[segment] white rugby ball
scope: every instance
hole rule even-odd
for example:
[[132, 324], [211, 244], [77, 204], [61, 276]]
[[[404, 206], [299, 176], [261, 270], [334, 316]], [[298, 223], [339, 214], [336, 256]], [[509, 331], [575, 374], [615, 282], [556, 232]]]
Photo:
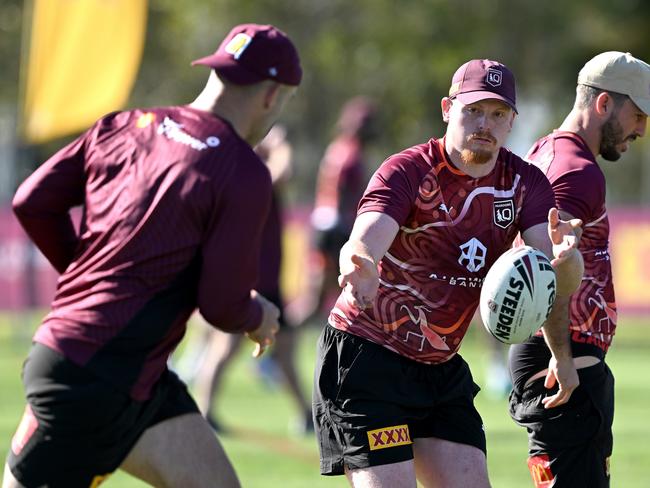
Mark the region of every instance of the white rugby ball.
[[529, 246], [521, 246], [509, 250], [498, 258], [489, 270], [483, 283], [480, 298], [480, 314], [483, 324], [490, 334], [503, 343], [511, 344], [522, 343], [538, 331], [548, 316], [555, 300], [556, 290], [556, 276], [550, 262], [544, 253]]

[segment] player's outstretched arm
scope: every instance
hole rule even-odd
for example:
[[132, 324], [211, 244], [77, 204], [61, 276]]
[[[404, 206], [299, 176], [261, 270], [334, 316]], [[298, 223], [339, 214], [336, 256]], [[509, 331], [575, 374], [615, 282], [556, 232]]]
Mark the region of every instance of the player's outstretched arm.
[[545, 397], [542, 402], [546, 408], [552, 408], [566, 403], [570, 398], [572, 393], [579, 384], [579, 379], [572, 355], [569, 336], [569, 308], [570, 296], [557, 296], [550, 314], [542, 329], [547, 344], [552, 353], [544, 383], [545, 388], [550, 389], [558, 385], [558, 391], [553, 395]]
[[553, 208], [549, 211], [548, 220], [548, 234], [553, 245], [553, 258], [551, 262], [556, 272], [557, 284], [556, 293], [560, 296], [569, 296], [579, 287], [584, 271], [584, 262], [578, 247], [579, 237], [581, 233], [582, 220], [571, 218], [570, 214], [564, 214], [568, 219], [562, 220], [557, 209]]
[[338, 281], [348, 303], [355, 308], [364, 309], [372, 305], [376, 295], [379, 284], [379, 274], [377, 266], [379, 262], [391, 245], [399, 229], [399, 225], [391, 216], [378, 212], [367, 212], [359, 215], [356, 220], [349, 241], [342, 247], [339, 258], [340, 274]]
[[581, 255], [577, 248], [578, 238], [576, 231], [582, 223], [576, 219], [565, 221], [560, 219], [556, 208], [549, 210], [548, 225], [539, 224], [525, 231], [522, 236], [526, 244], [539, 249], [552, 259], [552, 264], [556, 272], [557, 286], [557, 296], [551, 312], [542, 329], [545, 340], [552, 354], [544, 387], [551, 389], [557, 383], [559, 387], [558, 392], [542, 400], [547, 409], [566, 403], [579, 383], [578, 375], [573, 362], [569, 337], [569, 306], [570, 294], [579, 286], [584, 267]]

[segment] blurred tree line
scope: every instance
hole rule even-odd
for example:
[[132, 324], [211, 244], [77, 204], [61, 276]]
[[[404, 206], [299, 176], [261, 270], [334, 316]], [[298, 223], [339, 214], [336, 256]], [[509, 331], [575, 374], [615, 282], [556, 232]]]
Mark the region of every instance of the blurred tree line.
[[[447, 93], [454, 70], [468, 59], [488, 57], [506, 63], [517, 75], [520, 112], [510, 145], [520, 155], [535, 138], [560, 124], [572, 105], [578, 69], [593, 55], [606, 50], [628, 51], [645, 60], [650, 60], [650, 2], [642, 0], [575, 0], [571, 2], [556, 0], [399, 0], [221, 0], [208, 2], [200, 0], [150, 0], [146, 43], [142, 64], [129, 106], [146, 106], [187, 103], [193, 99], [208, 78], [204, 67], [190, 68], [191, 60], [212, 52], [232, 25], [243, 22], [273, 23], [288, 33], [296, 43], [301, 54], [305, 75], [303, 84], [283, 117], [296, 153], [295, 201], [309, 202], [320, 157], [333, 132], [340, 105], [351, 96], [365, 94], [379, 102], [382, 118], [381, 139], [375, 143], [372, 154], [376, 167], [385, 157], [407, 146], [444, 133], [440, 112], [440, 99]], [[618, 163], [602, 163], [608, 178], [610, 203], [650, 203], [650, 136], [633, 144], [631, 152]], [[0, 105], [17, 105], [23, 2], [19, 0], [0, 0]], [[58, 141], [41, 150], [47, 155], [64, 142]]]

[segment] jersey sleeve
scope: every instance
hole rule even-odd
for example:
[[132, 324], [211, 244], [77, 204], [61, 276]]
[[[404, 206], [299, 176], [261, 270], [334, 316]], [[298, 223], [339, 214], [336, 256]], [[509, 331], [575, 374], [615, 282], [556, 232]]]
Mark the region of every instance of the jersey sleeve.
[[14, 213], [33, 242], [58, 272], [62, 273], [72, 261], [79, 239], [69, 212], [72, 207], [83, 204], [86, 178], [84, 168], [87, 142], [94, 129], [92, 129], [59, 151], [44, 163], [20, 185], [12, 201]]
[[520, 222], [520, 231], [522, 232], [538, 224], [548, 222], [548, 211], [555, 206], [553, 190], [549, 181], [539, 168], [527, 163], [527, 171], [524, 175], [526, 179], [523, 183], [525, 186], [525, 193], [522, 208]]
[[373, 211], [383, 213], [393, 218], [400, 226], [404, 224], [412, 210], [413, 204], [417, 197], [422, 176], [419, 166], [409, 159], [398, 154], [386, 160], [374, 174], [371, 179], [359, 205], [357, 214]]
[[251, 168], [246, 164], [239, 164], [229, 177], [221, 193], [212, 221], [202, 248], [202, 267], [199, 280], [198, 303], [200, 314], [213, 326], [228, 332], [245, 332], [254, 330], [261, 324], [262, 310], [260, 305], [250, 297], [251, 290], [255, 288], [258, 278], [262, 231], [266, 221], [271, 201], [271, 181], [269, 173], [260, 163], [259, 168]]
[[[590, 166], [583, 169], [565, 172], [552, 182], [552, 186], [555, 196], [555, 201], [558, 209], [566, 212], [586, 223], [590, 222], [594, 216], [594, 209], [599, 209], [605, 200], [605, 189], [604, 180], [601, 175], [596, 171], [594, 166]], [[590, 191], [583, 191], [586, 187]]]

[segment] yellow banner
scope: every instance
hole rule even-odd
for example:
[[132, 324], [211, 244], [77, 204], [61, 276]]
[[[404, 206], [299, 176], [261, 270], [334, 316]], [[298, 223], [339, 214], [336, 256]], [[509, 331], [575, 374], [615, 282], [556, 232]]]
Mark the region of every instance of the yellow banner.
[[25, 142], [40, 143], [62, 136], [82, 131], [104, 114], [120, 108], [126, 103], [137, 73], [143, 48], [146, 24], [147, 0], [34, 0], [30, 40], [26, 63], [22, 133]]

